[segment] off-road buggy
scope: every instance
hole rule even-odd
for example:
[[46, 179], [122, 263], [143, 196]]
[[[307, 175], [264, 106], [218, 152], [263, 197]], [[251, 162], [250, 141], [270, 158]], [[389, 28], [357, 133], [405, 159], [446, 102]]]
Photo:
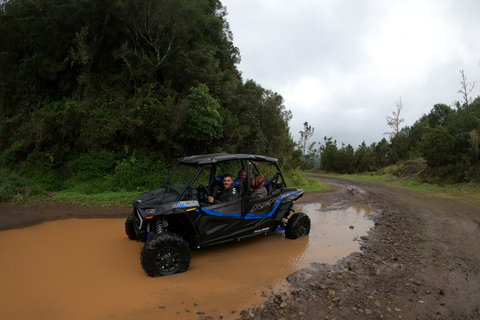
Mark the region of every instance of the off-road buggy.
[[[166, 178], [160, 188], [141, 195], [133, 201], [133, 213], [126, 219], [125, 230], [129, 239], [146, 242], [141, 251], [141, 264], [148, 276], [161, 276], [184, 272], [189, 266], [191, 258], [191, 249], [196, 249], [212, 245], [285, 230], [285, 237], [293, 239], [309, 234], [311, 222], [305, 213], [295, 213], [292, 208], [293, 202], [304, 194], [304, 190], [287, 187], [276, 159], [264, 156], [245, 154], [211, 154], [186, 157], [178, 160], [178, 164]], [[205, 199], [210, 195], [214, 196], [223, 186], [220, 177], [229, 172], [234, 178], [239, 170], [246, 171], [246, 180], [236, 184], [240, 196], [232, 201], [212, 205]], [[250, 181], [256, 172], [265, 175], [268, 196], [256, 199], [250, 197], [251, 193]]]

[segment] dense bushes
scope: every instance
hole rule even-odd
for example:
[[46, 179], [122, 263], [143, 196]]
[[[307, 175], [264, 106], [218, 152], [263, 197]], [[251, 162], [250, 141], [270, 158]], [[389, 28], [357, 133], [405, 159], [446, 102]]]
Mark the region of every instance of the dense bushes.
[[40, 194], [44, 194], [45, 190], [37, 185], [32, 180], [22, 176], [7, 169], [0, 169], [0, 175], [2, 179], [2, 183], [0, 183], [0, 202], [9, 201], [14, 199], [20, 196], [29, 197]]
[[[294, 145], [290, 136], [288, 123], [292, 116], [279, 94], [263, 88], [252, 79], [244, 82], [236, 66], [240, 60], [239, 50], [233, 44], [233, 38], [226, 18], [227, 12], [219, 0], [132, 0], [106, 1], [45, 0], [38, 2], [23, 0], [0, 1], [0, 166], [11, 179], [5, 192], [7, 199], [24, 186], [36, 186], [45, 192], [73, 189], [86, 193], [101, 192], [105, 190], [133, 190], [156, 187], [175, 158], [192, 154], [220, 152], [269, 154], [284, 161], [290, 160]], [[8, 184], [3, 178], [0, 185]]]
[[132, 191], [151, 190], [159, 187], [161, 183], [168, 173], [168, 170], [162, 162], [153, 160], [147, 157], [142, 158], [138, 160], [132, 157], [131, 158], [122, 160], [115, 168], [115, 172], [107, 177], [107, 179], [110, 190], [115, 191], [127, 190]]
[[292, 113], [286, 110], [281, 96], [263, 88], [252, 80], [243, 81], [236, 65], [240, 60], [239, 50], [233, 44], [225, 9], [219, 0], [181, 1], [164, 0], [78, 1], [44, 0], [41, 5], [25, 0], [11, 0], [0, 4], [0, 138], [0, 154], [6, 153], [3, 158], [16, 163], [23, 161], [34, 150], [53, 155], [55, 162], [65, 164], [73, 159], [72, 154], [80, 155], [91, 150], [104, 150], [120, 154], [127, 147], [162, 158], [166, 160], [192, 154], [224, 151], [231, 152], [253, 152], [272, 155], [286, 160], [294, 147], [287, 127]]
[[45, 160], [34, 156], [29, 157], [28, 161], [23, 162], [14, 170], [6, 168], [0, 170], [2, 181], [0, 185], [0, 201], [9, 201], [17, 199], [48, 196], [51, 192], [67, 190], [83, 194], [95, 194], [110, 191], [130, 191], [141, 192], [158, 188], [168, 172], [163, 162], [159, 160], [154, 160], [147, 156], [141, 156], [137, 159], [133, 156], [126, 158], [120, 159], [118, 155], [112, 154], [105, 151], [101, 151], [97, 153], [91, 152], [82, 155], [69, 162], [63, 172], [49, 165], [49, 159]]
[[345, 173], [359, 173], [378, 170], [394, 164], [407, 162], [411, 160], [416, 161], [421, 157], [426, 161], [426, 166], [416, 166], [423, 174], [418, 176], [428, 181], [461, 182], [480, 181], [480, 97], [471, 103], [452, 107], [442, 104], [438, 104], [433, 107], [429, 114], [424, 115], [410, 127], [405, 127], [391, 137], [390, 141], [383, 139], [379, 142], [367, 146], [364, 142], [355, 151], [350, 145], [338, 147], [335, 140], [325, 137], [317, 152], [320, 159], [320, 169], [326, 172]]

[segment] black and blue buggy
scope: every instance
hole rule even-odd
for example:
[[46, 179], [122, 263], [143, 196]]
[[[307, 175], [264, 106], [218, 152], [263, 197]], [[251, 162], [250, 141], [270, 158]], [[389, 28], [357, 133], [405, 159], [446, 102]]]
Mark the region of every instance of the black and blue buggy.
[[[133, 211], [125, 221], [125, 230], [129, 239], [146, 242], [141, 251], [141, 264], [146, 273], [151, 277], [169, 275], [186, 271], [191, 261], [191, 249], [197, 249], [216, 244], [237, 241], [254, 236], [283, 231], [286, 238], [295, 239], [309, 234], [311, 222], [307, 215], [300, 212], [296, 213], [292, 208], [293, 202], [304, 194], [304, 190], [287, 187], [276, 158], [247, 154], [210, 154], [186, 157], [178, 159], [178, 164], [166, 178], [160, 188], [144, 193], [133, 201]], [[245, 171], [246, 177], [244, 181], [236, 180], [236, 186], [239, 197], [234, 200], [213, 205], [206, 200], [209, 195], [214, 196], [223, 189], [221, 178], [226, 172], [234, 176], [241, 170]], [[251, 179], [256, 174], [263, 174], [266, 179], [267, 197], [252, 199]]]

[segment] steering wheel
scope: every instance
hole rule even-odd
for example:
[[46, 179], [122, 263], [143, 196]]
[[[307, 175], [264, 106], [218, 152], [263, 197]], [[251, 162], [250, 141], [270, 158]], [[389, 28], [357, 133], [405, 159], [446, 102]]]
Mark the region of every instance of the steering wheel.
[[207, 188], [203, 185], [199, 185], [197, 188], [198, 196], [200, 201], [207, 201], [208, 197], [210, 194]]

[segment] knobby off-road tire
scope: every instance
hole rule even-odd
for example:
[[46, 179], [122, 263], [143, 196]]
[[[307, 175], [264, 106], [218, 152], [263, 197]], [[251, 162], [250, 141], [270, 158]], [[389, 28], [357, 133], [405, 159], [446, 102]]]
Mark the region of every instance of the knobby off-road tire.
[[134, 223], [133, 218], [133, 213], [127, 217], [127, 218], [125, 222], [125, 232], [129, 239], [132, 240], [137, 240], [137, 235], [135, 231]]
[[285, 231], [285, 236], [290, 239], [296, 239], [303, 236], [308, 235], [310, 231], [311, 222], [309, 217], [305, 213], [299, 212], [293, 214], [289, 219], [286, 226]]
[[141, 263], [142, 267], [149, 276], [153, 277], [170, 275], [186, 271], [189, 266], [191, 259], [191, 250], [187, 241], [179, 235], [174, 233], [165, 232], [165, 233], [158, 234], [151, 240], [147, 242], [141, 251]]

